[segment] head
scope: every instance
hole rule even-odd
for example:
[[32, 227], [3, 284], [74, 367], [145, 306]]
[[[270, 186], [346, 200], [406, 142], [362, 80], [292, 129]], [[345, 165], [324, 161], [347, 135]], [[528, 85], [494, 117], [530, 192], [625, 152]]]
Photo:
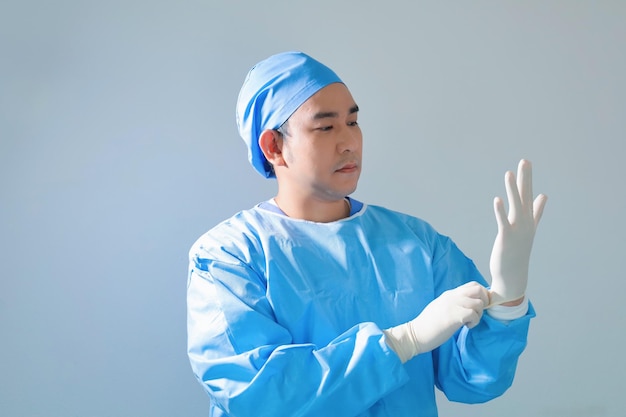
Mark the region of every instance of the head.
[[358, 121], [358, 107], [346, 86], [341, 83], [332, 83], [318, 91], [301, 105], [278, 130], [268, 129], [262, 132], [259, 141], [259, 145], [266, 159], [272, 166], [278, 181], [280, 196], [303, 202], [332, 202], [340, 200], [355, 191], [361, 170], [362, 136]]
[[348, 89], [337, 75], [329, 68], [302, 52], [288, 52], [272, 56], [257, 64], [250, 70], [239, 95], [237, 106], [237, 121], [240, 134], [248, 146], [249, 160], [256, 171], [267, 178], [277, 177], [280, 192], [308, 201], [312, 197], [318, 200], [335, 201], [355, 191], [361, 169], [362, 136], [357, 122], [358, 108]]
[[248, 146], [248, 159], [255, 170], [265, 177], [270, 178], [275, 177], [274, 169], [265, 156], [259, 145], [259, 139], [264, 130], [284, 130], [287, 126], [287, 121], [294, 112], [305, 102], [318, 91], [332, 83], [343, 83], [335, 72], [320, 62], [301, 52], [294, 51], [281, 53], [271, 56], [255, 65], [248, 73], [238, 97], [236, 113], [237, 125], [241, 136]]

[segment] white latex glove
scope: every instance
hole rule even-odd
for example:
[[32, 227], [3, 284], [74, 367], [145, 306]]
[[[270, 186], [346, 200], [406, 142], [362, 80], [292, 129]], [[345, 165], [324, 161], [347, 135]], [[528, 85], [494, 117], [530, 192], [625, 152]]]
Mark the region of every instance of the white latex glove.
[[547, 196], [540, 194], [533, 202], [532, 179], [532, 167], [529, 161], [521, 160], [518, 166], [517, 181], [514, 174], [509, 170], [505, 175], [505, 185], [508, 199], [509, 211], [507, 216], [502, 199], [497, 196], [494, 200], [494, 208], [498, 229], [490, 260], [490, 270], [492, 279], [490, 297], [490, 306], [496, 305], [522, 298], [525, 294], [527, 285], [530, 254], [537, 226], [542, 215]]
[[403, 363], [407, 361], [418, 354], [428, 352], [438, 347], [451, 337], [458, 329], [465, 325], [471, 328], [478, 324], [482, 316], [483, 311], [489, 303], [489, 295], [487, 289], [476, 282], [470, 282], [456, 288], [446, 291], [427, 305], [425, 309], [412, 321], [384, 330], [387, 345], [397, 353]]

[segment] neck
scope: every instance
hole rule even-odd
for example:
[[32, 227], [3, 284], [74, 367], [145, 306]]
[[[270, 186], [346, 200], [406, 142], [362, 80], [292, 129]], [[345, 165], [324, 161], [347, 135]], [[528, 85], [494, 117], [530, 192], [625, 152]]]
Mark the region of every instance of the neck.
[[340, 198], [336, 200], [317, 200], [312, 198], [304, 200], [287, 199], [279, 195], [275, 196], [275, 201], [278, 206], [287, 216], [292, 218], [317, 222], [325, 223], [339, 220], [350, 216], [350, 202], [345, 198]]

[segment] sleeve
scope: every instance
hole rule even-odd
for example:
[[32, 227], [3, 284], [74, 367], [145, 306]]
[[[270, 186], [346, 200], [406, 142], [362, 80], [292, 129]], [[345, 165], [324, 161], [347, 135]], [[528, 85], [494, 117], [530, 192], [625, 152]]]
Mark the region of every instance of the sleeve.
[[[464, 326], [449, 340], [433, 352], [436, 385], [446, 396], [449, 400], [466, 403], [481, 403], [502, 395], [512, 384], [519, 358], [526, 346], [530, 319], [536, 315], [533, 306], [529, 305], [528, 312], [522, 317], [506, 322], [494, 318], [487, 314], [483, 314], [481, 321], [476, 327], [469, 329]], [[447, 289], [453, 288], [469, 281], [476, 281], [486, 286], [488, 285], [471, 260], [464, 255], [451, 240], [445, 238], [440, 249], [440, 253], [434, 266], [435, 279], [437, 291], [436, 296]]]
[[209, 394], [214, 405], [230, 414], [238, 416], [296, 416], [331, 415], [354, 416], [366, 410], [383, 396], [407, 382], [408, 376], [398, 358], [386, 345], [382, 332], [374, 323], [362, 323], [339, 335], [326, 346], [317, 346], [313, 344], [293, 344], [291, 334], [276, 321], [266, 295], [264, 280], [246, 264], [234, 262], [217, 262], [192, 255], [189, 271], [187, 299], [188, 303], [188, 354], [194, 373]]

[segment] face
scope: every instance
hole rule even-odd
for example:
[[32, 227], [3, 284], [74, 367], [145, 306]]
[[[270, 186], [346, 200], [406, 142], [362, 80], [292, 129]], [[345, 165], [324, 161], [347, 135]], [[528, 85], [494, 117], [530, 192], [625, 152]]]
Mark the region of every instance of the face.
[[357, 122], [358, 108], [347, 87], [340, 83], [333, 83], [320, 90], [299, 107], [289, 118], [287, 132], [282, 141], [282, 154], [285, 164], [276, 171], [279, 186], [288, 183], [290, 191], [300, 193], [305, 198], [311, 197], [327, 201], [340, 199], [355, 191], [361, 170], [362, 134]]

